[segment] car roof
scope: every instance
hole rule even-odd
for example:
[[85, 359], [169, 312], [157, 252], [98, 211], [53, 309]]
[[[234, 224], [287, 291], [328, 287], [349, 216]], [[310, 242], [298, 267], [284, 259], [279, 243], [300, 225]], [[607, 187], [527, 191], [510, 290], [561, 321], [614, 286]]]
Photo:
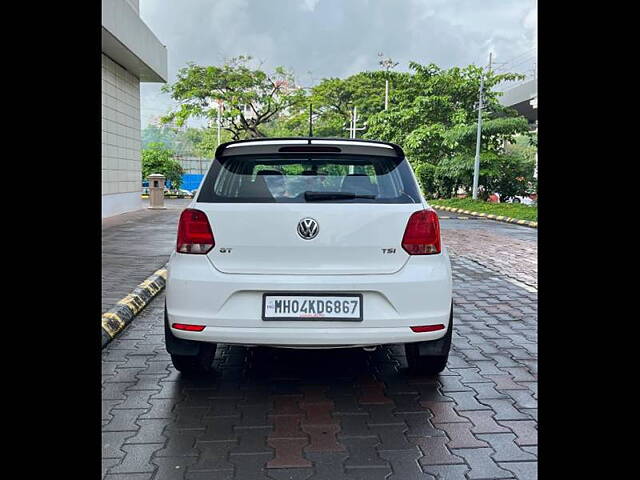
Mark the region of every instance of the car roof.
[[285, 152], [292, 153], [300, 152], [313, 153], [335, 153], [386, 156], [404, 158], [404, 151], [397, 145], [392, 143], [372, 140], [335, 138], [309, 137], [288, 137], [284, 138], [268, 138], [250, 139], [224, 143], [217, 148], [215, 154], [217, 158], [234, 155], [272, 154]]

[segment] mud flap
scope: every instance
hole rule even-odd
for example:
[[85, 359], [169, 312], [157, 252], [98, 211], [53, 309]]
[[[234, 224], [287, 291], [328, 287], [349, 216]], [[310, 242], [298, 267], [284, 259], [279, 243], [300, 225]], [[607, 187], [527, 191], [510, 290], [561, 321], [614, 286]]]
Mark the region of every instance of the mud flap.
[[165, 344], [167, 352], [172, 355], [191, 356], [196, 356], [200, 351], [200, 346], [201, 342], [197, 342], [178, 338], [173, 335], [169, 326], [167, 313], [165, 305], [164, 319], [165, 329]]
[[425, 342], [420, 342], [418, 348], [418, 352], [420, 356], [440, 356], [448, 354], [450, 344], [450, 340], [446, 336], [442, 338], [437, 340]]
[[441, 356], [448, 355], [452, 339], [453, 321], [453, 311], [451, 307], [451, 311], [447, 333], [440, 339], [431, 341], [421, 342], [418, 345], [418, 354], [421, 356]]

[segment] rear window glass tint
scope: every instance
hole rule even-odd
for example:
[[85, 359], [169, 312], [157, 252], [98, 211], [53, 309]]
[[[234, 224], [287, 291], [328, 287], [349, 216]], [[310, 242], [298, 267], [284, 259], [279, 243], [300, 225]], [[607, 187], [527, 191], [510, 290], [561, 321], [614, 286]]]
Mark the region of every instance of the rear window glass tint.
[[[419, 203], [420, 199], [414, 179], [406, 160], [392, 157], [363, 155], [341, 155], [323, 154], [303, 155], [295, 154], [261, 155], [245, 155], [231, 156], [215, 159], [202, 185], [198, 202], [234, 203], [238, 202], [255, 203], [271, 202], [282, 203], [304, 203], [310, 201], [305, 193], [312, 192], [326, 203]], [[352, 194], [357, 198], [339, 198]]]

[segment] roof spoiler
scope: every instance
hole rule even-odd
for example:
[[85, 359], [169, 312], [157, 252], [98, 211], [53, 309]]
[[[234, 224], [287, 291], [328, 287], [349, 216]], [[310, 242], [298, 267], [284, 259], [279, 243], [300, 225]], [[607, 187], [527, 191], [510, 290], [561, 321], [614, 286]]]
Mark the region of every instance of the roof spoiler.
[[304, 152], [311, 153], [332, 153], [370, 154], [402, 158], [406, 157], [401, 147], [392, 143], [372, 140], [337, 138], [309, 137], [281, 137], [277, 138], [258, 138], [227, 142], [218, 146], [215, 152], [215, 157], [220, 158], [224, 156], [235, 155], [234, 149], [238, 147], [237, 154], [296, 153]]

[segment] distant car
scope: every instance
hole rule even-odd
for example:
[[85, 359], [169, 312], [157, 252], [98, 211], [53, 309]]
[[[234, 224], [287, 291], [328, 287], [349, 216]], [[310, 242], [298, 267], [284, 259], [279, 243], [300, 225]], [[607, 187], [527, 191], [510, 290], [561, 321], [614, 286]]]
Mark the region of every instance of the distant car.
[[534, 200], [527, 196], [517, 196], [512, 198], [506, 202], [504, 203], [520, 203], [526, 205], [534, 205], [536, 202]]
[[537, 194], [532, 194], [529, 196], [516, 196], [504, 201], [501, 199], [499, 194], [495, 193], [489, 197], [489, 202], [500, 203], [520, 203], [526, 205], [535, 205], [537, 201]]
[[193, 195], [191, 191], [183, 189], [178, 190], [178, 192], [179, 195], [183, 195], [186, 197], [187, 197], [191, 198]]

